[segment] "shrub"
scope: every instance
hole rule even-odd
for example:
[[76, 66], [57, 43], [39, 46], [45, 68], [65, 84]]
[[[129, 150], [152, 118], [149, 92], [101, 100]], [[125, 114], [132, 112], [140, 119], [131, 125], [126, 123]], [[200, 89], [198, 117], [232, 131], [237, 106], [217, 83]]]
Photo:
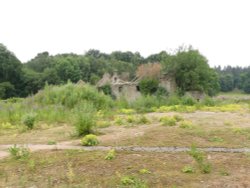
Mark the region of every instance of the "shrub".
[[67, 84], [59, 86], [52, 86], [46, 85], [44, 89], [39, 92], [33, 97], [29, 100], [32, 100], [39, 104], [46, 105], [54, 105], [52, 104], [60, 105], [64, 106], [64, 107], [72, 109], [80, 103], [88, 102], [93, 104], [94, 107], [99, 110], [109, 108], [113, 106], [113, 101], [110, 96], [108, 96], [99, 91], [94, 87], [87, 84], [81, 85], [68, 82]]
[[216, 104], [215, 100], [210, 97], [206, 97], [202, 100], [202, 104], [206, 106], [215, 106]]
[[105, 160], [110, 160], [114, 159], [116, 154], [114, 149], [111, 149], [105, 157]]
[[97, 135], [89, 134], [85, 136], [81, 139], [81, 145], [86, 146], [93, 146], [98, 144], [99, 142], [96, 136]]
[[137, 123], [142, 124], [148, 124], [150, 122], [148, 118], [142, 115], [142, 116], [139, 117], [137, 121]]
[[32, 113], [28, 113], [30, 114], [25, 114], [27, 115], [23, 116], [22, 120], [23, 124], [29, 128], [29, 129], [33, 129], [36, 117], [36, 114]]
[[120, 117], [116, 117], [114, 121], [115, 121], [115, 124], [120, 125], [124, 124], [124, 122], [122, 118]]
[[136, 120], [134, 116], [129, 115], [129, 117], [128, 115], [126, 119], [128, 123], [134, 123]]
[[204, 153], [200, 151], [194, 146], [192, 146], [190, 152], [189, 150], [189, 155], [193, 157], [198, 164], [200, 169], [202, 172], [203, 173], [210, 173], [212, 168], [211, 164], [207, 162], [204, 162]]
[[203, 173], [207, 174], [211, 172], [212, 167], [210, 163], [202, 163], [200, 166], [202, 173]]
[[162, 125], [167, 126], [175, 126], [176, 124], [176, 119], [172, 117], [162, 117], [160, 120], [160, 123], [161, 121]]
[[144, 95], [149, 95], [153, 94], [157, 91], [159, 83], [160, 82], [156, 79], [150, 78], [146, 78], [142, 80], [139, 83], [140, 92]]
[[142, 96], [138, 98], [138, 99], [131, 103], [132, 108], [133, 108], [139, 112], [151, 112], [153, 107], [157, 107], [158, 108], [160, 106], [165, 104], [166, 102], [166, 100], [162, 97], [152, 96], [148, 95], [146, 96]]
[[159, 97], [164, 96], [168, 96], [169, 94], [167, 90], [163, 87], [159, 86], [155, 94], [155, 95]]
[[81, 109], [76, 109], [76, 116], [75, 120], [74, 125], [76, 129], [77, 135], [80, 136], [84, 135], [89, 134], [94, 131], [93, 130], [93, 129], [96, 125], [96, 111], [93, 105], [89, 103], [86, 103], [82, 105], [83, 106], [79, 108]]
[[193, 128], [193, 126], [192, 122], [188, 121], [184, 121], [180, 123], [180, 128], [189, 129]]
[[182, 116], [178, 115], [174, 115], [173, 118], [178, 122], [185, 120], [184, 119]]
[[182, 172], [185, 173], [194, 173], [194, 171], [195, 171], [193, 167], [188, 165], [189, 166], [184, 166], [186, 167], [182, 168]]
[[9, 148], [8, 149], [9, 152], [11, 156], [15, 159], [19, 159], [24, 160], [28, 158], [29, 158], [30, 154], [30, 152], [28, 148], [18, 147], [15, 145]]
[[190, 96], [185, 96], [181, 98], [181, 102], [183, 105], [192, 106], [196, 104], [196, 102], [194, 98]]

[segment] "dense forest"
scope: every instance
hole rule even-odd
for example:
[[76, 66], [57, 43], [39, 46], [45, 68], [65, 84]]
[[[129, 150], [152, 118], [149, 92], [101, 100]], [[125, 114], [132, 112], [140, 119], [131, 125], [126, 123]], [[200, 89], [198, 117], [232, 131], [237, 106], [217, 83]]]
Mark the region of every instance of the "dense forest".
[[210, 68], [205, 57], [196, 50], [192, 49], [191, 47], [179, 49], [175, 54], [170, 54], [165, 51], [151, 55], [145, 58], [138, 53], [116, 51], [109, 54], [103, 53], [97, 50], [88, 50], [84, 55], [79, 55], [71, 53], [67, 54], [50, 55], [48, 51], [37, 54], [37, 56], [27, 62], [20, 62], [13, 52], [9, 51], [5, 45], [0, 44], [0, 98], [4, 99], [12, 97], [24, 97], [35, 93], [47, 84], [57, 85], [66, 83], [69, 80], [74, 83], [80, 80], [94, 84], [100, 79], [105, 72], [111, 73], [115, 71], [119, 73], [128, 72], [131, 79], [135, 77], [136, 71], [139, 65], [158, 62], [162, 64], [163, 71], [174, 76], [178, 87], [181, 91], [198, 90], [203, 91], [210, 95], [215, 95], [219, 90], [227, 92], [237, 88], [243, 90], [247, 93], [250, 93], [250, 68], [232, 67], [229, 66], [222, 69], [221, 67]]

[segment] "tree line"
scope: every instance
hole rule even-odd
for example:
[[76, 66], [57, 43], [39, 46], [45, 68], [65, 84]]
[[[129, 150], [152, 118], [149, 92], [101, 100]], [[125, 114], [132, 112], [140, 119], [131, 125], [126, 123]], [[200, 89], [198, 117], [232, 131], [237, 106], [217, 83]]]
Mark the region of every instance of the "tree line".
[[[170, 54], [165, 51], [151, 55], [145, 58], [138, 53], [116, 51], [109, 54], [103, 53], [98, 50], [92, 49], [81, 55], [70, 53], [51, 55], [47, 52], [43, 52], [38, 54], [32, 59], [27, 62], [22, 62], [16, 57], [14, 53], [8, 50], [6, 46], [0, 43], [0, 98], [4, 99], [12, 97], [25, 97], [29, 95], [34, 94], [39, 90], [43, 88], [46, 83], [54, 85], [64, 84], [69, 80], [74, 83], [82, 80], [94, 85], [103, 75], [106, 72], [112, 73], [115, 71], [119, 73], [128, 72], [131, 79], [135, 77], [137, 68], [143, 64], [157, 62], [161, 63], [163, 68], [162, 71], [167, 74], [171, 74], [175, 77], [180, 93], [191, 90], [199, 90], [211, 95], [215, 95], [220, 90], [225, 91], [225, 82], [228, 88], [229, 82], [233, 73], [238, 71], [227, 71], [227, 74], [217, 66], [215, 69], [210, 68], [205, 57], [196, 50], [192, 49], [191, 47], [187, 48], [178, 49], [176, 53]], [[240, 80], [233, 75], [233, 88], [243, 89], [248, 92], [245, 88], [250, 79], [250, 73], [249, 69], [240, 68]]]

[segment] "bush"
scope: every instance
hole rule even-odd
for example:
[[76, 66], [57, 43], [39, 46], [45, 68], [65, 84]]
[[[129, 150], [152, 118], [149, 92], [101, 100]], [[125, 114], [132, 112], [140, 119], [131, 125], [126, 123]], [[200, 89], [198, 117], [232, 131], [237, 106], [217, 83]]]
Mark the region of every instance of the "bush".
[[179, 115], [175, 115], [173, 116], [176, 121], [179, 122], [184, 120], [185, 119], [181, 116]]
[[17, 147], [15, 144], [14, 146], [9, 148], [8, 150], [11, 156], [15, 159], [19, 159], [24, 160], [28, 158], [29, 158], [30, 154], [30, 153], [29, 149], [21, 147]]
[[205, 97], [202, 101], [202, 104], [206, 106], [215, 106], [216, 104], [215, 100], [209, 97]]
[[116, 154], [115, 155], [115, 150], [113, 149], [111, 149], [105, 157], [105, 160], [110, 160], [114, 159]]
[[106, 109], [112, 107], [113, 105], [113, 100], [108, 96], [99, 91], [94, 87], [87, 84], [81, 85], [75, 84], [68, 82], [67, 84], [60, 86], [52, 86], [46, 85], [44, 89], [45, 90], [43, 90], [39, 92], [32, 98], [30, 98], [36, 102], [36, 103], [44, 105], [52, 105], [54, 104], [63, 106], [71, 109], [78, 105], [80, 103], [88, 102], [93, 104], [94, 107], [98, 110]]
[[158, 89], [159, 81], [155, 79], [151, 78], [146, 78], [142, 80], [139, 83], [140, 92], [144, 95], [150, 95], [154, 94], [157, 90]]
[[188, 121], [184, 121], [180, 123], [180, 128], [189, 129], [193, 128], [193, 126], [192, 122]]
[[29, 128], [29, 129], [33, 129], [36, 117], [36, 114], [32, 113], [28, 113], [30, 114], [25, 114], [27, 115], [23, 116], [22, 120], [23, 124]]
[[172, 117], [162, 117], [160, 120], [160, 123], [161, 121], [162, 125], [167, 126], [175, 126], [176, 124], [176, 119]]
[[92, 104], [88, 103], [84, 103], [80, 108], [81, 109], [76, 109], [76, 116], [75, 120], [74, 125], [75, 126], [77, 135], [80, 136], [92, 133], [93, 131], [93, 129], [96, 125], [96, 111]]
[[138, 124], [148, 124], [150, 122], [148, 118], [142, 115], [142, 116], [139, 117], [137, 121]]
[[189, 166], [185, 166], [182, 170], [183, 173], [194, 173], [194, 171], [195, 171], [193, 167], [188, 165]]
[[89, 134], [85, 136], [81, 139], [81, 145], [86, 146], [93, 146], [98, 144], [99, 142], [97, 139], [96, 135], [90, 134]]
[[181, 101], [182, 105], [192, 106], [196, 104], [196, 102], [194, 98], [190, 96], [185, 96], [181, 98]]
[[148, 95], [146, 96], [142, 96], [136, 100], [131, 104], [132, 108], [133, 108], [139, 112], [151, 112], [152, 110], [152, 108], [157, 107], [157, 108], [166, 103], [166, 99], [162, 97], [152, 96]]

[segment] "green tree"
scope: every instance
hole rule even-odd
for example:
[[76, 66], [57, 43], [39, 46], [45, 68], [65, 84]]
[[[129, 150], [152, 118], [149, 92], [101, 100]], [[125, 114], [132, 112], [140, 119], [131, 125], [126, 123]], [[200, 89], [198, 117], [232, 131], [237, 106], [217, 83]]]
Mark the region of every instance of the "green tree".
[[5, 92], [4, 96], [4, 98], [12, 97], [17, 95], [19, 90], [20, 90], [21, 70], [22, 65], [20, 61], [18, 60], [14, 54], [15, 53], [10, 52], [4, 45], [0, 43], [0, 83], [2, 83], [1, 87], [2, 93]]
[[200, 51], [192, 49], [192, 47], [187, 48], [180, 48], [178, 52], [165, 60], [163, 63], [164, 71], [170, 75], [174, 76], [176, 81], [177, 85], [181, 91], [185, 92], [186, 91], [191, 91], [193, 90], [202, 91], [210, 95], [215, 95], [219, 90], [219, 83], [217, 74], [214, 69], [210, 68], [205, 57], [198, 52]]

